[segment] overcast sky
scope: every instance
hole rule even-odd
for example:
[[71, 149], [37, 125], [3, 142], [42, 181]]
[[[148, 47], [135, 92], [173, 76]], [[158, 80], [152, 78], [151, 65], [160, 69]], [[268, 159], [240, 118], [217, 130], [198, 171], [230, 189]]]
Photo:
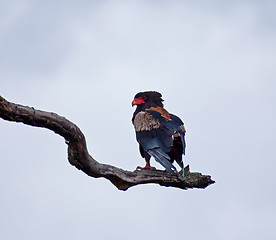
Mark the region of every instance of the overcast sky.
[[[0, 2], [0, 95], [10, 101], [57, 113], [76, 123], [85, 134], [90, 154], [98, 161], [132, 171], [139, 165], [144, 165], [144, 160], [140, 156], [131, 119], [134, 109], [130, 106], [134, 96], [139, 91], [156, 90], [162, 93], [166, 109], [182, 118], [187, 130], [187, 146], [185, 164], [190, 164], [191, 171], [210, 175], [217, 183], [204, 190], [195, 189], [186, 191], [151, 184], [134, 187], [125, 192], [119, 191], [108, 180], [91, 178], [68, 163], [64, 139], [48, 130], [0, 120], [0, 141], [1, 157], [0, 180], [0, 239], [6, 240], [93, 239], [183, 239], [230, 240], [234, 239], [269, 240], [276, 239], [276, 177], [275, 173], [276, 163], [276, 114], [275, 110], [276, 96], [275, 44], [276, 40], [275, 1], [116, 1], [57, 1], [12, 0]], [[160, 165], [152, 161], [153, 165], [161, 169]]]

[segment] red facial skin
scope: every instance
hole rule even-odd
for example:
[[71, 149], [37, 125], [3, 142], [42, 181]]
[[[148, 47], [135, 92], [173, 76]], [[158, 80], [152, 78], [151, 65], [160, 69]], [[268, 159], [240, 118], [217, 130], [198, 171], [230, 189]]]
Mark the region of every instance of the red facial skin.
[[138, 105], [144, 103], [145, 103], [145, 101], [143, 97], [137, 97], [139, 98], [135, 98], [132, 102], [132, 105]]

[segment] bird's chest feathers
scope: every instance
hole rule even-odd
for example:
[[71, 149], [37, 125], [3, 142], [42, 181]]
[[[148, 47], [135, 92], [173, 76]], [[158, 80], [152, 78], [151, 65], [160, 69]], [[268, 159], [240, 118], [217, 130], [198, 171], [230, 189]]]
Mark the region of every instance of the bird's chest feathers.
[[161, 124], [159, 120], [154, 118], [150, 113], [144, 112], [139, 112], [135, 117], [133, 122], [134, 126], [136, 132], [143, 131], [150, 131], [153, 129], [155, 129], [160, 128]]

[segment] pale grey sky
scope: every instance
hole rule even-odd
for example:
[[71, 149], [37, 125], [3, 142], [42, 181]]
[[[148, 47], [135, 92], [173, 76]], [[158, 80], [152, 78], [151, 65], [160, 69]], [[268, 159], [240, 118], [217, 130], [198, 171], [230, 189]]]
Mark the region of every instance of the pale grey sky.
[[[275, 147], [276, 123], [275, 105], [276, 97], [275, 43], [276, 39], [274, 1], [68, 1], [36, 1], [18, 0], [0, 2], [0, 71], [1, 95], [10, 101], [57, 113], [76, 123], [85, 134], [90, 153], [97, 161], [114, 165], [131, 171], [144, 162], [139, 153], [131, 120], [134, 109], [130, 105], [134, 95], [139, 91], [156, 90], [162, 93], [166, 109], [182, 118], [187, 130], [187, 154], [184, 160], [192, 170], [211, 175], [217, 183], [204, 190], [191, 190], [185, 191], [153, 185], [136, 186], [125, 192], [119, 191], [105, 179], [92, 179], [67, 163], [66, 146], [63, 139], [50, 131], [0, 120], [1, 167], [0, 172], [0, 239], [10, 240], [19, 239], [142, 239], [167, 239], [180, 238], [217, 240], [248, 239], [275, 239], [276, 205]], [[153, 162], [156, 167], [163, 168]]]

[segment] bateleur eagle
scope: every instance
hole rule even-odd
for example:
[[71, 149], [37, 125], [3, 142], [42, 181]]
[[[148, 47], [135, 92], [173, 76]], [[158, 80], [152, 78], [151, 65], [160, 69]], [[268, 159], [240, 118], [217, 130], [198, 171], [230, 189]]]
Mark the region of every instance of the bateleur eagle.
[[150, 158], [152, 157], [164, 167], [168, 171], [172, 173], [177, 173], [176, 167], [172, 164], [175, 160], [182, 169], [182, 176], [184, 176], [184, 165], [182, 159], [182, 155], [185, 155], [185, 130], [184, 125], [180, 118], [172, 114], [163, 108], [162, 95], [155, 91], [148, 91], [144, 92], [141, 92], [135, 95], [132, 105], [138, 105], [133, 115], [132, 122], [136, 132], [136, 138], [138, 142], [141, 155], [146, 160], [146, 164], [145, 168], [137, 167], [141, 169], [153, 169], [150, 165]]

